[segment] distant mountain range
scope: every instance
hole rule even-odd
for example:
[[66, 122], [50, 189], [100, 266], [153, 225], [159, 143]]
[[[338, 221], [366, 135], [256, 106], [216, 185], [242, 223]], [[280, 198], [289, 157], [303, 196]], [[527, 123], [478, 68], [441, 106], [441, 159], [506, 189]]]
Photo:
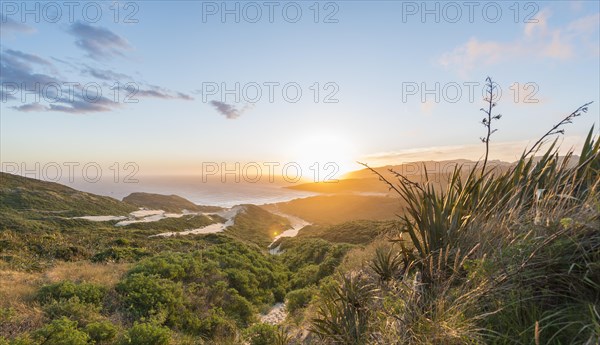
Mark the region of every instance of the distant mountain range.
[[[427, 180], [439, 182], [444, 185], [448, 175], [452, 173], [456, 167], [462, 167], [462, 172], [466, 175], [474, 168], [481, 169], [481, 163], [469, 160], [460, 159], [456, 160], [411, 162], [398, 165], [392, 165], [376, 167], [372, 169], [391, 182], [397, 182], [397, 178], [390, 170], [401, 174], [414, 182], [422, 182], [426, 180], [425, 175], [427, 172]], [[290, 189], [323, 193], [385, 193], [389, 192], [389, 187], [379, 179], [376, 173], [366, 168], [359, 170], [353, 171], [346, 174], [336, 182], [327, 182], [309, 183], [286, 187]], [[496, 160], [488, 161], [488, 169], [495, 169], [503, 171], [511, 167], [513, 163], [505, 162]]]

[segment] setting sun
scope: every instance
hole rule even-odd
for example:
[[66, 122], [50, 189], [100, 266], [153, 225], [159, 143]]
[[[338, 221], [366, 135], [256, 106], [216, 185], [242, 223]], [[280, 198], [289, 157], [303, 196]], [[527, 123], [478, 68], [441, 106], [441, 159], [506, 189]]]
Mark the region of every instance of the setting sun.
[[302, 167], [303, 175], [304, 179], [309, 179], [317, 181], [325, 181], [339, 178], [341, 175], [357, 168], [354, 158], [355, 150], [351, 141], [335, 132], [325, 132], [325, 131], [306, 136], [299, 139], [292, 145], [290, 157]]

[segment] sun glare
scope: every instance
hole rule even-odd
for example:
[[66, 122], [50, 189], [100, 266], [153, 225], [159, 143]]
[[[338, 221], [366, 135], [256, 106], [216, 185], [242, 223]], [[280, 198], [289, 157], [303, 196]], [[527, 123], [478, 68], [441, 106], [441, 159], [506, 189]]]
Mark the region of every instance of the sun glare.
[[291, 149], [292, 153], [291, 158], [302, 167], [303, 178], [319, 182], [338, 178], [349, 171], [358, 169], [354, 159], [354, 148], [352, 142], [336, 133], [328, 132], [313, 134], [298, 139]]

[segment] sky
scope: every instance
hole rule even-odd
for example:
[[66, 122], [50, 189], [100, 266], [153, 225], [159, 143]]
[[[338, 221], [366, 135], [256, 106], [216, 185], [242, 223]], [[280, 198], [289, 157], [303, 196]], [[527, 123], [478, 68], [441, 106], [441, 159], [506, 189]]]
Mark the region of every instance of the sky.
[[140, 175], [167, 174], [194, 174], [222, 164], [278, 162], [280, 166], [297, 161], [309, 175], [311, 167], [325, 174], [335, 162], [335, 175], [360, 168], [355, 161], [378, 165], [433, 159], [480, 159], [485, 151], [480, 139], [486, 129], [481, 123], [485, 80], [489, 75], [501, 91], [493, 112], [503, 116], [492, 125], [499, 130], [491, 137], [491, 158], [511, 161], [552, 126], [581, 105], [593, 101], [586, 113], [564, 128], [563, 148], [579, 147], [593, 124], [598, 128], [600, 99], [600, 6], [598, 1], [484, 2], [337, 1], [257, 2], [165, 1], [106, 1], [70, 2], [2, 1], [0, 43], [0, 152], [3, 171], [55, 163], [64, 167], [75, 161], [80, 167], [92, 162], [107, 170], [128, 171], [123, 167], [132, 162]]

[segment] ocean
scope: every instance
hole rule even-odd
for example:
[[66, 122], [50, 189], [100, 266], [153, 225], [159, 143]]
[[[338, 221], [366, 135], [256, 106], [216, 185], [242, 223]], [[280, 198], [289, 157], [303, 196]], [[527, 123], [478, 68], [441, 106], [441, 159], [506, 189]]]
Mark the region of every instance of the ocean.
[[121, 200], [132, 192], [143, 192], [169, 195], [174, 194], [189, 200], [196, 204], [227, 207], [243, 204], [253, 204], [258, 205], [289, 201], [295, 199], [318, 195], [317, 193], [292, 190], [284, 187], [292, 185], [280, 182], [270, 183], [227, 182], [213, 181], [203, 182], [200, 177], [192, 176], [140, 176], [137, 183], [131, 183], [115, 182], [109, 179], [103, 179], [95, 183], [90, 182], [80, 179], [72, 182], [59, 180], [59, 182], [75, 189], [100, 195], [112, 197]]

